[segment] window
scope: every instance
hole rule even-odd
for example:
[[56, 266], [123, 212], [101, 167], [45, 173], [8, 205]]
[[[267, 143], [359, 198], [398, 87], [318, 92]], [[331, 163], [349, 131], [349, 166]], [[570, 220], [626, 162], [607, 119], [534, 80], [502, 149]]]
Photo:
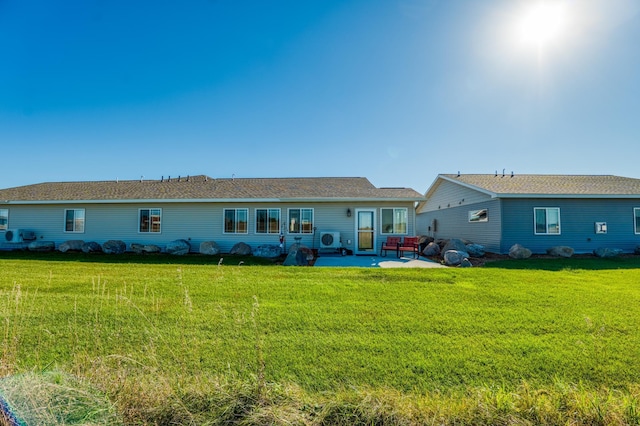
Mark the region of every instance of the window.
[[313, 233], [313, 209], [305, 208], [299, 209], [289, 209], [288, 213], [289, 217], [289, 233], [301, 234], [309, 234]]
[[595, 233], [598, 234], [606, 234], [607, 232], [607, 223], [605, 222], [595, 222]]
[[256, 209], [256, 234], [278, 234], [280, 231], [280, 209]]
[[9, 210], [7, 209], [0, 209], [0, 231], [4, 230], [6, 231], [8, 227], [8, 218]]
[[634, 226], [635, 234], [640, 234], [640, 208], [634, 208]]
[[488, 222], [488, 210], [486, 209], [480, 209], [482, 210], [469, 211], [468, 214], [469, 222]]
[[224, 209], [224, 233], [239, 233], [244, 234], [248, 233], [248, 209]]
[[162, 210], [158, 208], [152, 208], [148, 209], [139, 209], [139, 233], [161, 233], [161, 222]]
[[84, 232], [85, 218], [85, 209], [66, 209], [65, 212], [65, 232], [71, 232], [82, 233]]
[[535, 235], [560, 235], [560, 208], [534, 208], [535, 224]]
[[383, 208], [381, 211], [381, 234], [407, 234], [408, 213], [407, 208]]

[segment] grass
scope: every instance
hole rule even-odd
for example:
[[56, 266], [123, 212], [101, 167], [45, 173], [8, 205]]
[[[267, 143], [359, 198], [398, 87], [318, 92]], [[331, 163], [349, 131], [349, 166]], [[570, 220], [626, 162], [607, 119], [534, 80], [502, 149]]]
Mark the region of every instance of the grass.
[[54, 370], [86, 381], [110, 399], [126, 424], [640, 424], [640, 309], [640, 263], [635, 256], [624, 259], [531, 259], [525, 262], [493, 262], [477, 269], [388, 269], [265, 267], [227, 257], [219, 267], [217, 258], [204, 257], [45, 255], [0, 253], [0, 308], [3, 320], [0, 372], [3, 377]]

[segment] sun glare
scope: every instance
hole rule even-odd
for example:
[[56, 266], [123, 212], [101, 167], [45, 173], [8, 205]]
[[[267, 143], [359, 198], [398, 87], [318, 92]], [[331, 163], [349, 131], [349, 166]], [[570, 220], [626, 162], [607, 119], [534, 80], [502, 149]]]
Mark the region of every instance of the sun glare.
[[565, 9], [562, 3], [558, 2], [538, 2], [532, 4], [524, 10], [518, 26], [519, 38], [522, 43], [536, 47], [540, 49], [560, 41], [565, 26], [566, 16]]

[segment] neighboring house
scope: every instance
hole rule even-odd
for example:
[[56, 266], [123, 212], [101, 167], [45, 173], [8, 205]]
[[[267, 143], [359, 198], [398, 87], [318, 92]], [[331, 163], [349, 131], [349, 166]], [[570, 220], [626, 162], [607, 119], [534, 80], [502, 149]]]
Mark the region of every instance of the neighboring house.
[[[282, 234], [288, 247], [298, 240], [307, 247], [332, 250], [341, 247], [352, 250], [357, 254], [375, 253], [381, 240], [388, 235], [415, 235], [415, 205], [425, 197], [409, 188], [376, 188], [365, 178], [295, 178], [211, 179], [207, 175], [155, 180], [44, 183], [0, 190], [0, 240], [7, 249], [6, 237], [17, 233], [6, 231], [18, 229], [32, 231], [38, 240], [60, 243], [69, 240], [94, 241], [100, 243], [113, 239], [131, 243], [164, 245], [176, 239], [185, 239], [191, 243], [192, 251], [198, 251], [200, 242], [215, 241], [223, 252], [228, 252], [238, 241], [254, 246], [279, 243]], [[331, 238], [321, 239], [328, 232]]]
[[518, 243], [537, 253], [543, 253], [549, 248], [555, 246], [570, 246], [578, 253], [588, 253], [599, 247], [619, 248], [631, 253], [640, 243], [640, 179], [613, 176], [529, 175], [497, 174], [473, 175], [439, 174], [426, 193], [426, 200], [418, 204], [416, 222], [417, 232], [439, 238], [460, 238], [484, 245], [488, 252], [507, 253], [512, 245]]

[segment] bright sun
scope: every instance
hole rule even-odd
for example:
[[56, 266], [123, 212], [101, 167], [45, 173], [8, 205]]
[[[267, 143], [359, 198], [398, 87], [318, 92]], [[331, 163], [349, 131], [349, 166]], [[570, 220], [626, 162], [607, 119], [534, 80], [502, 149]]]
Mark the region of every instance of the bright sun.
[[558, 42], [562, 38], [562, 34], [565, 27], [566, 13], [563, 3], [559, 2], [541, 2], [531, 3], [527, 8], [523, 10], [520, 20], [517, 26], [518, 35], [522, 43], [541, 49]]

